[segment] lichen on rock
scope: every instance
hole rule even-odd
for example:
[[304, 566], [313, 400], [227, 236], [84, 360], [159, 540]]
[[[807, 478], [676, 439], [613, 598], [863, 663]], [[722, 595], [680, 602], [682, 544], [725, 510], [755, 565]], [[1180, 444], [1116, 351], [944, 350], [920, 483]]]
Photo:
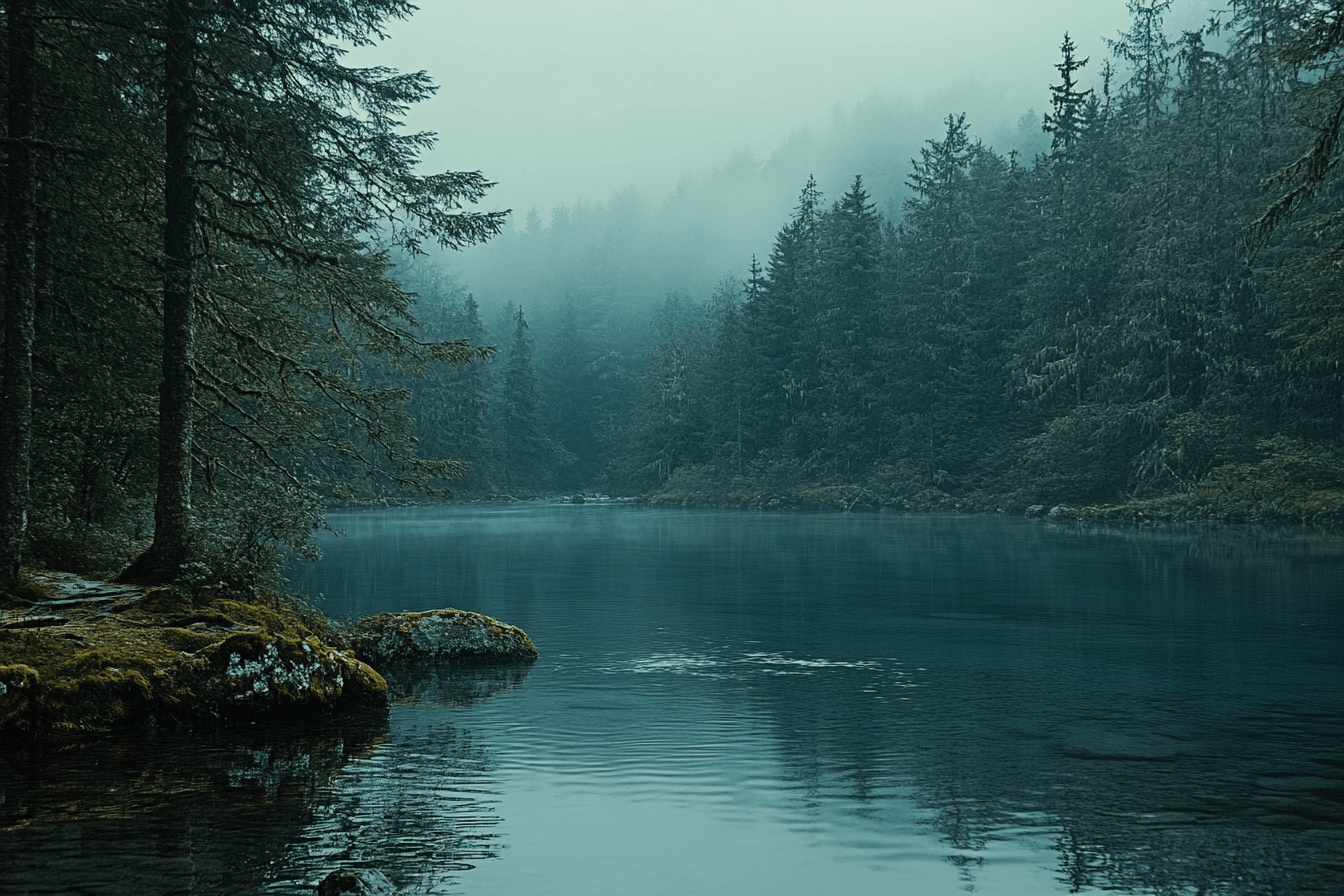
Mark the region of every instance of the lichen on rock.
[[477, 699], [526, 679], [525, 670], [501, 669], [487, 680], [463, 671], [463, 667], [533, 661], [537, 648], [522, 630], [479, 614], [452, 609], [373, 616], [338, 632], [317, 610], [272, 592], [238, 596], [215, 589], [147, 588], [90, 582], [68, 574], [43, 571], [32, 578], [42, 588], [0, 613], [0, 736], [108, 730], [141, 723], [196, 724], [222, 719], [308, 717], [387, 707], [389, 686], [380, 669], [403, 677], [396, 695], [451, 703]]
[[379, 674], [363, 663], [311, 637], [302, 639], [255, 632], [234, 634], [202, 652], [207, 670], [199, 687], [202, 692], [212, 697], [225, 713], [283, 708], [321, 710], [339, 700], [361, 704], [377, 703], [386, 694], [386, 683]]

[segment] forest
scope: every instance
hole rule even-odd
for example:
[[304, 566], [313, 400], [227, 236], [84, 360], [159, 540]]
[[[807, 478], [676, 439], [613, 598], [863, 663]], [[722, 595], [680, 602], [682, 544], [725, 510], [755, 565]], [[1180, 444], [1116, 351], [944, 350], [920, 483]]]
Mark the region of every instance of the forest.
[[[1082, 59], [1066, 33], [1042, 107], [995, 149], [954, 109], [911, 159], [870, 155], [837, 197], [810, 178], [765, 198], [765, 167], [740, 154], [710, 178], [690, 179], [653, 215], [628, 194], [514, 221], [474, 208], [492, 186], [482, 173], [417, 173], [431, 136], [400, 131], [405, 110], [434, 91], [426, 75], [346, 66], [341, 56], [414, 8], [402, 0], [324, 3], [230, 0], [25, 0], [3, 3], [6, 107], [3, 526], [8, 581], [28, 562], [149, 582], [198, 573], [260, 582], [304, 550], [332, 503], [607, 493], [669, 503], [1058, 513], [1097, 517], [1344, 522], [1344, 277], [1344, 195], [1337, 169], [1344, 112], [1344, 1], [1235, 0], [1201, 30], [1167, 33], [1164, 0], [1130, 0], [1131, 28], [1110, 41], [1111, 59]], [[684, 291], [685, 242], [665, 235], [750, 229], [749, 219], [710, 222], [696, 217], [757, 202], [791, 209], [775, 234], [702, 294]], [[514, 284], [465, 283], [434, 252], [485, 242]]]
[[[1341, 230], [1338, 178], [1340, 3], [1238, 2], [1203, 29], [1169, 36], [1161, 20], [1170, 3], [1131, 2], [1132, 26], [1110, 42], [1111, 60], [1082, 60], [1065, 34], [1044, 113], [1029, 124], [1041, 136], [1038, 152], [999, 151], [974, 136], [964, 114], [950, 114], [913, 159], [876, 160], [829, 202], [809, 178], [772, 244], [700, 297], [673, 290], [657, 299], [658, 281], [682, 283], [686, 255], [712, 255], [724, 229], [675, 257], [658, 254], [659, 242], [687, 246], [684, 225], [716, 189], [739, 217], [797, 145], [759, 165], [739, 153], [707, 179], [688, 179], [657, 213], [642, 210], [635, 194], [555, 210], [547, 226], [534, 211], [521, 231], [492, 246], [511, 279], [485, 271], [510, 299], [546, 311], [544, 326], [510, 328], [506, 311], [491, 331], [508, 367], [498, 395], [493, 453], [475, 454], [464, 440], [443, 449], [477, 461], [476, 474], [522, 494], [595, 488], [669, 503], [1014, 511], [1037, 507], [1102, 517], [1339, 520], [1344, 383], [1339, 367]], [[519, 481], [517, 410], [525, 405], [539, 434]], [[515, 373], [524, 358], [542, 371], [537, 392]], [[898, 176], [907, 190], [881, 212], [868, 184], [890, 197]], [[451, 285], [415, 287], [426, 296], [466, 292]], [[1004, 142], [1030, 145], [1026, 124]], [[1082, 86], [1089, 70], [1100, 70], [1096, 88]]]

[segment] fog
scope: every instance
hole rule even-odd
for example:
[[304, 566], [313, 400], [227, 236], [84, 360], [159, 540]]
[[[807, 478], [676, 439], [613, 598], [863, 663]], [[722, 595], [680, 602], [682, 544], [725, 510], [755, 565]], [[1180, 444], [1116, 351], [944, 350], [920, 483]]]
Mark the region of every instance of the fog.
[[[353, 62], [427, 71], [441, 87], [436, 97], [411, 111], [409, 126], [438, 132], [440, 144], [424, 159], [430, 169], [481, 170], [498, 183], [486, 205], [523, 213], [581, 199], [599, 202], [632, 185], [660, 199], [686, 174], [707, 172], [741, 149], [765, 160], [798, 129], [826, 130], [836, 111], [877, 96], [915, 110], [932, 100], [931, 121], [962, 110], [985, 139], [1029, 110], [1044, 111], [1062, 36], [1067, 30], [1093, 63], [1086, 73], [1095, 78], [1107, 53], [1103, 37], [1112, 37], [1130, 22], [1125, 0], [942, 0], [879, 0], [658, 4], [610, 0], [580, 0], [565, 4], [527, 0], [463, 3], [423, 0], [413, 19], [393, 24], [387, 41], [351, 56]], [[1217, 0], [1177, 0], [1166, 16], [1168, 34], [1203, 24]]]

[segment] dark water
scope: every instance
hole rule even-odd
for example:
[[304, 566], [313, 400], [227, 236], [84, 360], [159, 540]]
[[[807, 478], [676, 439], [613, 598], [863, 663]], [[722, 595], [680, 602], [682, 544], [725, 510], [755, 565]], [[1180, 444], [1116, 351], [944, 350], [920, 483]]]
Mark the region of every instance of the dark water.
[[535, 667], [424, 681], [388, 717], [284, 737], [257, 729], [190, 746], [171, 736], [103, 740], [11, 760], [0, 774], [0, 893], [301, 893], [334, 867], [378, 867], [407, 893], [544, 894], [1032, 894], [1112, 890], [1145, 894], [1344, 893], [1344, 542], [1334, 537], [1258, 532], [1093, 532], [997, 518], [657, 511], [623, 506], [522, 506], [355, 513], [332, 520], [349, 535], [326, 544], [327, 559], [295, 576], [333, 617], [455, 605], [523, 626], [543, 652]]

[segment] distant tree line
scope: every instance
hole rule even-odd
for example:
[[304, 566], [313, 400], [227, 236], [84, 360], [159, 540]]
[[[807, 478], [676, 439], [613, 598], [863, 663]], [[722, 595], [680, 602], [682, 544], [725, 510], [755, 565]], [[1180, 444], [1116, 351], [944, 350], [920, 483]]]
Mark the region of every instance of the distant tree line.
[[1120, 70], [1105, 62], [1099, 89], [1080, 87], [1087, 66], [1066, 34], [1044, 127], [1051, 147], [1032, 161], [1000, 153], [972, 137], [964, 116], [952, 115], [909, 168], [910, 196], [896, 220], [877, 213], [861, 178], [829, 204], [810, 180], [764, 264], [693, 312], [668, 315], [620, 451], [605, 469], [612, 487], [694, 500], [851, 486], [848, 495], [910, 507], [982, 507], [1125, 502], [1182, 494], [1209, 507], [1252, 504], [1302, 516], [1344, 508], [1344, 371], [1339, 364], [1344, 315], [1341, 186], [1337, 176], [1344, 84], [1339, 66], [1344, 39], [1344, 2], [1234, 2], [1222, 20], [1172, 40], [1161, 28], [1168, 2], [1130, 2], [1134, 25], [1110, 44]]
[[[511, 303], [485, 338], [502, 348], [494, 364], [435, 373], [435, 377], [474, 377], [485, 438], [440, 443], [425, 385], [411, 383], [421, 444], [473, 464], [464, 492], [519, 495], [588, 489], [706, 503], [761, 503], [775, 499], [842, 506], [985, 509], [1118, 504], [1198, 516], [1338, 517], [1344, 508], [1344, 372], [1340, 368], [1340, 185], [1334, 177], [1341, 116], [1339, 3], [1234, 2], [1221, 20], [1173, 39], [1162, 28], [1167, 2], [1131, 2], [1132, 26], [1109, 43], [1115, 64], [1084, 59], [1065, 34], [1035, 157], [1000, 153], [973, 136], [965, 115], [951, 115], [904, 170], [909, 197], [888, 216], [878, 211], [861, 176], [829, 203], [810, 178], [769, 253], [742, 278], [726, 277], [701, 304], [678, 292], [647, 308], [658, 230], [624, 193], [608, 207], [559, 208], [547, 228], [533, 212], [508, 252], [520, 270], [553, 272], [527, 296], [553, 298], [524, 321]], [[681, 208], [693, 188], [742, 189], [751, 161], [737, 157], [705, 182], [680, 187], [660, 219]], [[482, 332], [472, 313], [434, 338]], [[1084, 87], [1088, 69], [1100, 69], [1097, 88]]]

